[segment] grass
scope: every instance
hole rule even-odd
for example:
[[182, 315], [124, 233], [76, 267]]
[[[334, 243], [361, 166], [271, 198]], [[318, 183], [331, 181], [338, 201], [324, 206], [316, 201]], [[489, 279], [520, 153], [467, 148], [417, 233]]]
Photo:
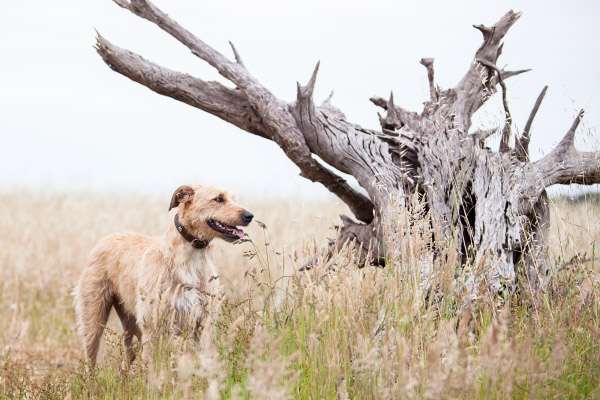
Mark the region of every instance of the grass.
[[[298, 268], [319, 253], [344, 207], [336, 202], [306, 204], [283, 201], [248, 205], [265, 227], [253, 223], [247, 231], [253, 241], [235, 245], [219, 243], [214, 256], [228, 296], [212, 304], [212, 334], [205, 331], [198, 341], [166, 336], [156, 343], [157, 367], [150, 370], [139, 360], [127, 371], [121, 371], [122, 333], [113, 314], [109, 322], [98, 368], [87, 372], [76, 332], [70, 292], [96, 240], [113, 231], [132, 230], [159, 235], [171, 220], [165, 201], [142, 197], [94, 196], [74, 193], [58, 195], [18, 191], [0, 194], [3, 206], [0, 210], [0, 317], [3, 327], [0, 336], [0, 398], [242, 398], [253, 399], [436, 398], [483, 399], [568, 397], [575, 399], [600, 398], [600, 309], [598, 261], [569, 263], [552, 281], [543, 302], [532, 302], [526, 294], [500, 302], [482, 297], [476, 302], [467, 301], [461, 289], [457, 255], [432, 239], [426, 214], [399, 214], [387, 224], [388, 264], [387, 268], [358, 268], [355, 254], [347, 248], [333, 255], [331, 260], [318, 259], [312, 270], [299, 273]], [[553, 204], [549, 257], [561, 266], [575, 256], [594, 259], [600, 231], [597, 203], [560, 200]], [[437, 272], [432, 280], [424, 280], [423, 265]], [[433, 250], [443, 255], [433, 259]]]

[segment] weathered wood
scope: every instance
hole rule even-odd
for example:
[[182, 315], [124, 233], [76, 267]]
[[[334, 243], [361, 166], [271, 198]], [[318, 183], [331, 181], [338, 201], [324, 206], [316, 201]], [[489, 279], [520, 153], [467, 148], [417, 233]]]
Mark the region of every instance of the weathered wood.
[[574, 146], [574, 140], [575, 132], [584, 114], [584, 110], [581, 110], [568, 131], [564, 137], [554, 150], [549, 154], [533, 164], [541, 179], [537, 187], [547, 187], [554, 184], [571, 184], [575, 183], [588, 185], [600, 182], [600, 152], [584, 152], [576, 150]]
[[266, 138], [271, 140], [271, 134], [269, 130], [262, 122], [260, 115], [253, 109], [245, 95], [238, 90], [228, 88], [217, 82], [207, 82], [189, 75], [171, 70], [153, 63], [134, 53], [114, 45], [98, 34], [96, 49], [107, 65], [115, 71], [156, 92], [200, 109], [216, 116], [250, 133]]
[[524, 162], [529, 161], [529, 144], [531, 136], [531, 129], [533, 121], [545, 96], [548, 86], [545, 86], [540, 94], [537, 99], [526, 123], [521, 136], [516, 138], [515, 150], [518, 160]]
[[502, 89], [502, 99], [503, 105], [505, 112], [505, 123], [502, 132], [500, 145], [499, 152], [503, 153], [510, 150], [510, 145], [509, 143], [511, 135], [512, 125], [512, 117], [509, 109], [507, 97], [507, 89], [502, 76], [502, 71], [494, 64], [486, 60], [481, 59], [477, 61], [493, 70], [497, 73], [496, 77]]
[[434, 58], [422, 58], [420, 62], [422, 65], [426, 67], [428, 73], [428, 77], [430, 93], [430, 100], [434, 102], [438, 100], [438, 94], [437, 90], [435, 86], [434, 77], [434, 70], [433, 66]]
[[[430, 96], [421, 113], [406, 110], [394, 104], [393, 93], [388, 100], [374, 96], [371, 101], [386, 112], [380, 117], [381, 131], [366, 129], [350, 122], [342, 112], [331, 104], [331, 95], [320, 107], [314, 104], [313, 96], [319, 64], [306, 85], [298, 84], [297, 99], [289, 104], [277, 98], [249, 72], [236, 48], [231, 44], [236, 62], [230, 60], [196, 37], [147, 0], [113, 0], [120, 6], [154, 23], [179, 41], [233, 84], [236, 89], [228, 88], [216, 82], [208, 82], [158, 66], [129, 51], [118, 48], [98, 35], [98, 52], [111, 68], [154, 91], [206, 111], [251, 133], [276, 142], [301, 171], [303, 177], [322, 184], [348, 204], [358, 222], [343, 216], [338, 245], [350, 240], [362, 247], [365, 259], [375, 262], [386, 254], [381, 237], [391, 199], [405, 207], [411, 206], [403, 200], [417, 192], [424, 195], [437, 235], [461, 254], [468, 278], [466, 283], [473, 296], [486, 287], [495, 293], [514, 290], [518, 273], [526, 277], [531, 292], [543, 291], [550, 270], [545, 251], [548, 225], [548, 207], [545, 189], [548, 185], [576, 183], [590, 184], [600, 182], [600, 153], [576, 151], [573, 140], [582, 112], [556, 149], [541, 160], [532, 163], [527, 159], [531, 125], [545, 91], [539, 97], [515, 149], [509, 148], [512, 120], [507, 99], [505, 79], [528, 70], [504, 71], [496, 66], [503, 47], [501, 40], [521, 15], [510, 10], [493, 26], [475, 26], [483, 35], [483, 41], [467, 71], [455, 87], [443, 90], [434, 84], [433, 58], [425, 58], [420, 61], [427, 68]], [[500, 151], [496, 152], [484, 146], [485, 139], [498, 129], [491, 129], [469, 134], [472, 116], [497, 89], [498, 84], [502, 87], [504, 108], [506, 113]], [[331, 167], [355, 177], [369, 195], [361, 194], [335, 173], [318, 162], [312, 155], [316, 155]]]

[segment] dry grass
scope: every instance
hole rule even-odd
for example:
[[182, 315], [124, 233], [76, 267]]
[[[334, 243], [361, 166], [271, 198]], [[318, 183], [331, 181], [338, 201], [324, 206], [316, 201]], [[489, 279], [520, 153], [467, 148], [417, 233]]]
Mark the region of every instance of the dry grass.
[[[320, 250], [344, 206], [335, 203], [303, 204], [282, 201], [247, 205], [267, 228], [254, 224], [247, 230], [254, 243], [219, 244], [215, 257], [229, 297], [214, 305], [215, 335], [194, 343], [182, 338], [165, 338], [157, 346], [158, 370], [149, 372], [139, 361], [130, 372], [119, 371], [121, 330], [111, 317], [98, 370], [87, 373], [80, 359], [83, 355], [76, 335], [70, 291], [97, 239], [113, 231], [133, 230], [160, 235], [172, 218], [166, 211], [169, 202], [139, 197], [96, 197], [82, 194], [50, 195], [27, 192], [0, 193], [0, 266], [0, 322], [0, 397], [59, 398], [285, 398], [543, 398], [548, 397], [599, 398], [600, 365], [600, 304], [597, 262], [570, 265], [551, 286], [544, 304], [534, 305], [524, 297], [509, 299], [501, 305], [480, 302], [471, 306], [455, 283], [456, 255], [440, 247], [444, 262], [436, 261], [431, 266], [439, 272], [429, 291], [423, 291], [421, 265], [432, 261], [427, 216], [402, 214], [390, 222], [387, 240], [394, 250], [389, 255], [387, 269], [356, 268], [353, 253], [345, 250], [306, 273], [296, 273], [298, 267]], [[550, 255], [560, 263], [575, 256], [594, 257], [600, 230], [597, 205], [558, 202], [554, 205]]]

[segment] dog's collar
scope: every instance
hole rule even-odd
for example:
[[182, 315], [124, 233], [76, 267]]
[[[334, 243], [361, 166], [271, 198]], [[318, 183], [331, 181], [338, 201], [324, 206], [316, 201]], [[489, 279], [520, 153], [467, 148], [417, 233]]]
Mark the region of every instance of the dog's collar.
[[174, 218], [174, 223], [177, 230], [185, 240], [189, 242], [192, 246], [198, 249], [202, 249], [206, 247], [211, 242], [208, 240], [201, 240], [195, 237], [180, 224], [179, 221], [178, 214], [176, 214]]

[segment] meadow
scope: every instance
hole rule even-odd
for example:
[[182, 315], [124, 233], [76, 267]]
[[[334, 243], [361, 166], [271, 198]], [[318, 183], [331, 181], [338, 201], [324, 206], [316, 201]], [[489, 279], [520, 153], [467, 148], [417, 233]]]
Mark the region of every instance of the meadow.
[[[157, 368], [149, 370], [139, 358], [129, 370], [122, 370], [122, 332], [114, 314], [109, 321], [97, 369], [87, 371], [76, 331], [71, 291], [94, 244], [103, 236], [114, 231], [136, 231], [159, 236], [173, 219], [167, 211], [169, 199], [127, 195], [57, 194], [14, 190], [0, 194], [0, 398], [148, 398], [351, 399], [456, 398], [461, 399], [600, 398], [600, 261], [595, 260], [600, 232], [600, 206], [590, 201], [553, 200], [549, 258], [562, 269], [550, 283], [543, 301], [532, 301], [525, 290], [502, 300], [482, 297], [475, 302], [468, 301], [456, 280], [458, 256], [434, 242], [426, 214], [400, 212], [387, 224], [386, 243], [391, 249], [386, 268], [359, 267], [355, 253], [345, 247], [326, 261], [320, 255], [342, 213], [349, 213], [340, 202], [305, 202], [288, 199], [261, 201], [240, 198], [262, 223], [252, 223], [246, 231], [251, 240], [240, 244], [217, 243], [214, 256], [227, 295], [213, 304], [210, 322], [216, 328], [196, 342], [183, 337], [164, 337], [157, 345]], [[425, 291], [420, 270], [424, 262], [430, 262], [440, 273]], [[298, 271], [308, 260], [315, 260], [312, 270]], [[434, 249], [444, 257], [431, 258]]]

